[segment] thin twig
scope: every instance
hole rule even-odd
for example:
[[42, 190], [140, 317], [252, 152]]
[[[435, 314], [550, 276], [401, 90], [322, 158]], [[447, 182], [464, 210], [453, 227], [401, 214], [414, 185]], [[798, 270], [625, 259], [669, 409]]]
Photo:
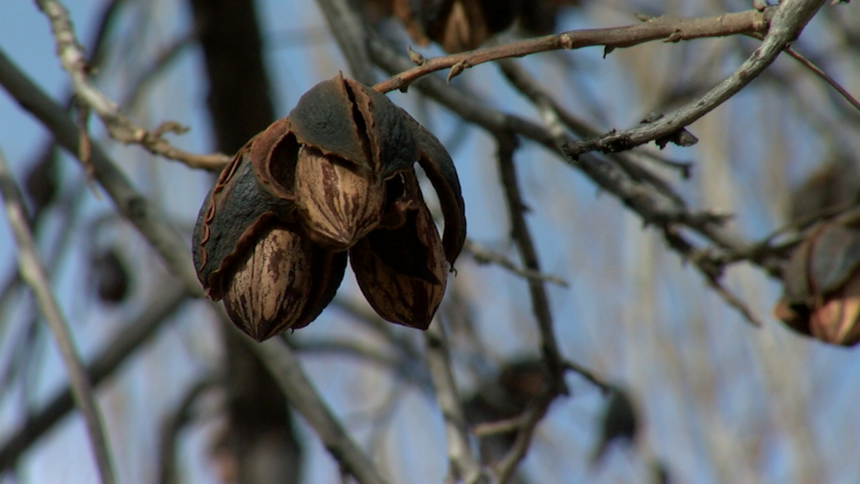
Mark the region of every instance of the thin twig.
[[[580, 137], [592, 137], [599, 136], [600, 132], [575, 116], [557, 102], [553, 96], [546, 92], [532, 76], [515, 61], [511, 59], [503, 59], [498, 63], [502, 73], [512, 86], [519, 91], [531, 101], [539, 112], [545, 124], [554, 137], [559, 139], [563, 136], [565, 126]], [[629, 154], [619, 153], [611, 155], [610, 159], [636, 181], [645, 182], [673, 201], [680, 207], [684, 207], [684, 201], [672, 188], [666, 181], [637, 163]], [[689, 167], [681, 170], [682, 176], [688, 173]]]
[[449, 351], [444, 330], [438, 318], [424, 334], [425, 338], [427, 365], [431, 374], [436, 394], [436, 398], [445, 421], [445, 429], [448, 455], [451, 468], [449, 477], [452, 482], [460, 480], [466, 484], [485, 483], [491, 482], [472, 451], [470, 440], [469, 431], [454, 380]]
[[[94, 176], [112, 199], [119, 212], [133, 224], [160, 255], [173, 274], [177, 276], [192, 294], [202, 297], [203, 293], [188, 255], [188, 244], [157, 212], [146, 198], [136, 190], [116, 165], [104, 152], [98, 144], [92, 143], [91, 148], [91, 163], [95, 171]], [[62, 107], [58, 105], [16, 67], [0, 48], [0, 85], [26, 110], [35, 116], [54, 136], [57, 143], [73, 155], [79, 151], [78, 129]]]
[[68, 373], [73, 396], [77, 406], [81, 411], [101, 480], [102, 484], [113, 484], [117, 482], [99, 408], [95, 399], [92, 386], [75, 347], [68, 325], [51, 291], [48, 279], [36, 249], [25, 211], [23, 197], [0, 150], [0, 188], [5, 204], [8, 219], [15, 236], [18, 247], [18, 262], [22, 280], [33, 290], [39, 308], [55, 337]]
[[481, 246], [475, 243], [471, 240], [467, 239], [463, 248], [464, 252], [472, 255], [476, 262], [480, 264], [493, 263], [517, 275], [526, 279], [531, 279], [548, 282], [555, 284], [562, 287], [569, 287], [569, 283], [561, 277], [555, 275], [542, 273], [520, 267], [512, 261], [503, 255], [492, 251]]
[[668, 224], [662, 226], [663, 235], [668, 244], [677, 252], [683, 256], [685, 261], [689, 261], [703, 276], [710, 287], [731, 307], [737, 310], [747, 322], [756, 327], [764, 327], [762, 322], [742, 299], [729, 290], [722, 282], [723, 268], [718, 261], [708, 255], [707, 251], [697, 249], [683, 237], [676, 227]]
[[573, 361], [567, 360], [565, 363], [565, 368], [578, 374], [595, 386], [600, 389], [603, 394], [607, 395], [612, 389], [611, 385], [606, 382], [601, 378], [596, 375], [593, 371]]
[[417, 79], [439, 70], [450, 69], [449, 79], [466, 68], [505, 58], [514, 58], [547, 51], [565, 49], [575, 49], [594, 46], [604, 46], [607, 52], [617, 48], [631, 47], [646, 42], [657, 40], [668, 42], [753, 33], [766, 33], [769, 20], [774, 12], [774, 7], [768, 7], [763, 11], [753, 10], [710, 17], [697, 18], [663, 17], [653, 18], [641, 23], [622, 27], [568, 31], [560, 34], [541, 37], [426, 60], [423, 64], [400, 73], [374, 86], [377, 91], [385, 93], [397, 89], [404, 89]]
[[527, 421], [521, 416], [516, 416], [518, 417], [491, 422], [480, 423], [472, 427], [473, 434], [478, 437], [486, 437], [496, 435], [509, 433], [521, 429]]
[[[805, 67], [832, 87], [850, 104], [860, 112], [860, 102], [849, 92], [834, 79], [811, 61], [791, 47], [787, 47], [785, 52]], [[748, 34], [749, 36], [759, 40], [763, 40], [762, 35], [752, 34]]]
[[[553, 320], [547, 293], [543, 283], [535, 280], [528, 281], [533, 310], [542, 340], [543, 356], [550, 374], [549, 384], [546, 389], [532, 404], [523, 417], [523, 424], [518, 433], [513, 446], [495, 468], [499, 481], [505, 483], [525, 455], [536, 427], [546, 413], [551, 403], [560, 395], [569, 393], [564, 379], [565, 363], [558, 346], [553, 326]], [[519, 190], [516, 171], [513, 159], [516, 142], [511, 133], [496, 133], [498, 151], [497, 156], [500, 175], [510, 219], [512, 236], [516, 244], [524, 265], [531, 270], [541, 272], [535, 245], [523, 214], [525, 205]]]
[[229, 157], [223, 154], [201, 155], [186, 152], [173, 146], [158, 134], [149, 131], [135, 124], [121, 112], [118, 106], [104, 95], [92, 84], [87, 73], [86, 58], [80, 45], [77, 40], [66, 8], [57, 0], [36, 0], [37, 5], [49, 20], [57, 49], [57, 54], [63, 67], [71, 78], [73, 89], [79, 101], [90, 107], [104, 123], [111, 137], [126, 144], [139, 144], [151, 152], [169, 159], [182, 162], [190, 167], [218, 171], [229, 162]]
[[[117, 371], [147, 343], [170, 316], [178, 310], [189, 296], [186, 292], [172, 284], [164, 284], [165, 290], [158, 293], [144, 305], [145, 309], [136, 319], [123, 327], [122, 331], [108, 343], [86, 368], [87, 374], [93, 385], [97, 386]], [[32, 444], [51, 429], [75, 408], [70, 388], [61, 388], [41, 409], [27, 417], [19, 429], [0, 446], [0, 472], [13, 467], [24, 452], [31, 448]]]
[[630, 129], [614, 131], [599, 138], [569, 143], [565, 146], [565, 154], [574, 160], [591, 151], [601, 151], [605, 153], [624, 151], [649, 142], [672, 135], [704, 116], [732, 97], [763, 72], [790, 43], [794, 41], [808, 22], [823, 4], [825, 0], [786, 0], [778, 5], [763, 43], [734, 73], [705, 94], [662, 118]]
[[349, 472], [360, 484], [382, 484], [386, 482], [373, 463], [355, 443], [316, 391], [302, 369], [300, 362], [293, 352], [283, 341], [276, 338], [260, 345], [247, 338], [242, 339], [247, 342], [250, 349], [259, 357], [282, 391], [290, 404], [307, 422], [314, 430], [328, 450], [345, 471]]
[[[523, 265], [530, 270], [540, 273], [541, 271], [536, 248], [524, 216], [525, 205], [520, 192], [513, 158], [516, 142], [510, 133], [497, 133], [498, 158], [499, 170], [509, 216], [512, 236], [519, 252]], [[532, 279], [528, 281], [533, 310], [542, 339], [542, 349], [551, 377], [551, 386], [561, 393], [568, 393], [563, 379], [564, 369], [564, 359], [561, 354], [555, 335], [549, 301], [543, 282]]]
[[532, 402], [532, 403], [521, 417], [522, 422], [518, 430], [514, 443], [503, 459], [498, 462], [493, 468], [497, 477], [500, 482], [507, 482], [510, 477], [515, 471], [519, 463], [525, 456], [531, 444], [533, 435], [538, 425], [546, 414], [550, 405], [558, 395], [556, 392], [551, 389], [545, 392]]

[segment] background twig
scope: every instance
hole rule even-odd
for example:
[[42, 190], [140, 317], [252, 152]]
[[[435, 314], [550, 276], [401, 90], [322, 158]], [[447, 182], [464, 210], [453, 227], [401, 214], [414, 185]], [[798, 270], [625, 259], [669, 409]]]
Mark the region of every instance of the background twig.
[[65, 319], [50, 288], [46, 274], [36, 250], [25, 212], [23, 198], [9, 168], [2, 151], [0, 151], [0, 185], [9, 223], [12, 228], [18, 247], [18, 262], [22, 279], [33, 291], [40, 310], [55, 338], [68, 374], [74, 401], [82, 413], [90, 443], [102, 484], [112, 484], [116, 482], [113, 463], [99, 408], [88, 376], [80, 360]]

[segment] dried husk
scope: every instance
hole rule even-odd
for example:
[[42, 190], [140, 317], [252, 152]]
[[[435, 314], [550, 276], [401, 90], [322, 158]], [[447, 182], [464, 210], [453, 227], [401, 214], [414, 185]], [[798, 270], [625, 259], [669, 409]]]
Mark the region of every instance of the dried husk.
[[437, 138], [407, 113], [401, 110], [404, 118], [408, 122], [416, 136], [420, 153], [419, 164], [432, 184], [438, 196], [444, 217], [445, 227], [442, 240], [447, 261], [453, 266], [462, 249], [466, 237], [467, 223], [465, 215], [465, 205], [462, 195], [458, 175], [452, 159], [445, 148]]
[[252, 250], [248, 251], [246, 257], [236, 263], [230, 277], [226, 280], [223, 295], [225, 309], [236, 326], [257, 341], [263, 341], [294, 326], [303, 314], [312, 286], [312, 248], [309, 241], [284, 225], [270, 224], [261, 234]]
[[295, 184], [294, 179], [299, 146], [291, 127], [290, 118], [283, 118], [274, 122], [265, 130], [255, 136], [250, 145], [250, 160], [254, 169], [254, 173], [261, 188], [279, 199], [291, 202], [295, 200]]
[[448, 268], [443, 247], [431, 215], [422, 200], [415, 210], [408, 212], [404, 225], [395, 229], [380, 228], [355, 244], [350, 251], [350, 261], [360, 288], [368, 302], [384, 320], [423, 330], [428, 328], [445, 292]]
[[376, 227], [381, 219], [385, 200], [385, 185], [376, 175], [330, 155], [324, 155], [315, 149], [304, 147], [299, 152], [296, 170], [296, 186], [297, 202], [307, 234], [314, 242], [333, 250], [346, 250]]
[[193, 260], [198, 277], [208, 296], [215, 301], [222, 299], [221, 289], [225, 271], [239, 258], [245, 257], [259, 238], [261, 231], [269, 225], [271, 219], [287, 220], [293, 210], [293, 204], [275, 197], [260, 188], [254, 175], [249, 158], [249, 145], [238, 152], [232, 163], [224, 169], [200, 210], [194, 231], [192, 244]]

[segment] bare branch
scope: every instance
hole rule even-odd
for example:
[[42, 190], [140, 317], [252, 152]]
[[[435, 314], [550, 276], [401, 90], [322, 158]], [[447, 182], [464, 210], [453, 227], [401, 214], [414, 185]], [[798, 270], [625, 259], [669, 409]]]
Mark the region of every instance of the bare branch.
[[154, 154], [184, 163], [190, 167], [218, 171], [229, 162], [229, 157], [223, 154], [199, 155], [187, 152], [174, 147], [157, 133], [149, 131], [135, 124], [120, 112], [119, 107], [98, 90], [91, 82], [86, 72], [87, 67], [86, 58], [81, 47], [76, 38], [66, 9], [58, 0], [37, 0], [37, 5], [49, 19], [57, 48], [57, 54], [63, 67], [68, 73], [72, 81], [73, 89], [79, 101], [89, 107], [102, 119], [111, 137], [126, 144], [139, 144]]
[[426, 359], [432, 378], [436, 394], [436, 398], [445, 421], [445, 429], [448, 455], [451, 467], [449, 477], [452, 482], [458, 479], [467, 484], [491, 482], [472, 451], [468, 428], [454, 380], [448, 348], [443, 326], [437, 318], [424, 334], [426, 346]]
[[[125, 176], [97, 144], [92, 144], [90, 161], [94, 169], [95, 179], [101, 184], [115, 204], [119, 212], [133, 224], [160, 255], [173, 274], [177, 276], [192, 294], [202, 298], [203, 293], [188, 255], [188, 244], [153, 209], [148, 200], [136, 191]], [[64, 109], [51, 99], [16, 67], [0, 49], [0, 83], [21, 106], [36, 117], [47, 129], [53, 133], [58, 144], [74, 155], [79, 152], [79, 131], [74, 123], [69, 118]]]
[[341, 423], [332, 413], [316, 391], [302, 369], [300, 362], [286, 344], [278, 339], [273, 339], [260, 345], [248, 338], [243, 337], [251, 349], [262, 361], [283, 392], [292, 407], [299, 412], [314, 430], [332, 455], [346, 471], [353, 475], [360, 484], [382, 484], [386, 482], [377, 469], [375, 465], [361, 450], [346, 432]]
[[702, 96], [661, 119], [630, 129], [612, 132], [599, 138], [569, 143], [564, 148], [564, 153], [575, 161], [584, 153], [598, 150], [605, 153], [623, 151], [673, 134], [699, 119], [729, 99], [762, 73], [776, 58], [785, 49], [795, 40], [806, 24], [823, 4], [825, 0], [784, 0], [779, 6], [771, 21], [771, 25], [763, 43], [734, 73]]
[[[119, 334], [107, 344], [86, 368], [87, 374], [93, 385], [97, 386], [114, 373], [151, 339], [162, 325], [190, 296], [180, 288], [167, 284], [164, 291], [159, 293], [144, 305], [146, 309], [136, 320], [125, 326]], [[48, 403], [34, 414], [29, 416], [19, 429], [0, 447], [0, 471], [11, 468], [31, 445], [74, 409], [74, 402], [69, 388], [61, 388]]]
[[524, 269], [519, 267], [512, 261], [503, 255], [482, 247], [471, 240], [467, 239], [464, 245], [463, 250], [468, 253], [480, 264], [493, 263], [517, 275], [526, 279], [531, 279], [548, 282], [555, 284], [562, 287], [569, 287], [568, 282], [559, 276], [537, 272], [530, 269]]
[[[700, 213], [690, 212], [670, 198], [646, 184], [634, 179], [614, 165], [588, 153], [576, 160], [566, 157], [558, 147], [562, 144], [574, 142], [568, 137], [558, 138], [547, 128], [520, 117], [485, 107], [470, 96], [445, 84], [442, 80], [431, 77], [425, 77], [416, 81], [416, 87], [466, 121], [473, 122], [491, 133], [512, 132], [541, 144], [567, 164], [583, 172], [601, 188], [611, 194], [639, 215], [645, 223], [658, 225], [671, 222], [688, 227], [715, 243], [718, 247], [731, 253], [748, 254], [754, 245], [728, 230], [721, 224], [725, 219], [724, 215], [706, 212]], [[412, 64], [407, 57], [398, 54], [377, 38], [373, 38], [369, 44], [371, 54], [375, 62], [389, 72], [394, 73], [408, 69]], [[781, 269], [782, 259], [768, 254], [750, 261], [762, 267], [770, 274], [778, 274]]]
[[[564, 378], [566, 365], [557, 343], [548, 296], [543, 283], [535, 280], [528, 280], [533, 312], [541, 335], [543, 355], [550, 373], [547, 389], [533, 404], [530, 410], [524, 415], [523, 424], [518, 433], [514, 444], [505, 457], [495, 468], [500, 482], [506, 482], [528, 449], [535, 428], [546, 413], [552, 401], [560, 395], [569, 393]], [[525, 205], [519, 190], [516, 171], [513, 159], [516, 142], [512, 135], [504, 133], [497, 133], [498, 152], [497, 157], [502, 185], [504, 190], [511, 226], [512, 236], [517, 246], [524, 265], [531, 270], [540, 272], [540, 267], [537, 252], [523, 213]]]
[[[504, 133], [497, 133], [498, 152], [497, 156], [501, 180], [504, 191], [511, 226], [512, 236], [516, 244], [524, 266], [533, 271], [540, 272], [540, 266], [536, 249], [524, 216], [525, 203], [520, 193], [513, 158], [516, 142], [512, 135]], [[559, 349], [553, 326], [553, 321], [548, 298], [543, 282], [531, 278], [528, 282], [532, 303], [532, 310], [535, 316], [542, 339], [542, 349], [551, 377], [551, 388], [560, 393], [568, 393], [564, 378], [564, 360]]]
[[648, 19], [642, 23], [621, 27], [569, 31], [556, 35], [552, 35], [425, 60], [421, 65], [407, 70], [375, 85], [374, 89], [383, 93], [398, 89], [403, 90], [416, 80], [433, 72], [450, 68], [449, 80], [466, 68], [501, 59], [521, 57], [541, 52], [564, 49], [575, 49], [594, 46], [604, 46], [607, 52], [617, 48], [631, 47], [646, 42], [657, 40], [672, 42], [708, 37], [717, 37], [742, 34], [766, 33], [769, 19], [774, 15], [774, 7], [768, 7], [764, 11], [752, 10], [702, 18], [661, 17]]
[[31, 288], [35, 295], [40, 310], [57, 341], [64, 364], [69, 375], [73, 397], [77, 406], [81, 411], [102, 483], [111, 484], [116, 482], [114, 468], [103, 425], [100, 410], [96, 401], [90, 381], [78, 354], [66, 321], [51, 290], [47, 276], [34, 244], [32, 233], [28, 224], [22, 195], [12, 175], [4, 156], [0, 151], [0, 186], [6, 209], [8, 219], [13, 231], [18, 247], [18, 262], [22, 280]]

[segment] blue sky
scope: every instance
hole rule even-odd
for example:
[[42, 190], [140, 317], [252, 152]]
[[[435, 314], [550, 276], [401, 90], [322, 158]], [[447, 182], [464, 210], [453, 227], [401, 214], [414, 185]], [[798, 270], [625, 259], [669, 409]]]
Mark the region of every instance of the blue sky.
[[[767, 316], [780, 288], [761, 274], [747, 269], [730, 270], [728, 281], [769, 322], [763, 330], [752, 330], [710, 290], [699, 276], [665, 248], [662, 240], [578, 173], [551, 158], [542, 149], [526, 143], [516, 156], [524, 194], [533, 211], [529, 216], [545, 269], [570, 281], [570, 288], [549, 287], [560, 344], [566, 355], [633, 389], [646, 415], [645, 452], [667, 459], [680, 482], [721, 482], [718, 458], [735, 456], [729, 444], [755, 439], [758, 424], [768, 432], [763, 468], [756, 474], [770, 482], [795, 482], [795, 429], [808, 427], [836, 482], [852, 483], [860, 473], [857, 462], [837, 462], [839, 443], [859, 441], [860, 425], [854, 407], [858, 366], [854, 353], [795, 338]], [[789, 118], [766, 126], [768, 95], [751, 89], [691, 128], [696, 133], [720, 131], [725, 137], [704, 137], [697, 148], [667, 150], [669, 156], [697, 161], [693, 179], [679, 187], [694, 205], [739, 210], [737, 230], [759, 237], [776, 227], [775, 209], [761, 179], [783, 189], [815, 165], [819, 148], [803, 123]], [[123, 483], [151, 483], [157, 421], [190, 381], [219, 363], [210, 308], [200, 301], [182, 310], [175, 324], [102, 394]], [[641, 482], [648, 460], [642, 455], [617, 453], [605, 472], [594, 477], [583, 468], [603, 398], [579, 377], [570, 378], [575, 397], [555, 403], [525, 467], [543, 477], [540, 482]], [[454, 144], [452, 153], [463, 181], [471, 239], [514, 257], [489, 137], [471, 128], [462, 142], [454, 143], [464, 126], [440, 108], [411, 94], [393, 93], [392, 98], [425, 122], [443, 142]], [[598, 106], [610, 127], [626, 127], [640, 120], [649, 93], [624, 89], [634, 62], [623, 52], [603, 62], [599, 48], [567, 54], [575, 65], [569, 70], [552, 68], [550, 56], [527, 59], [523, 63], [565, 102], [584, 114]], [[499, 269], [465, 262], [454, 284], [477, 304], [476, 327], [495, 359], [536, 351], [538, 341], [524, 282]], [[207, 152], [211, 146], [198, 48], [191, 46], [151, 89], [133, 118], [149, 127], [170, 119], [193, 127], [190, 133], [171, 140], [188, 151]], [[410, 387], [395, 412], [380, 454], [389, 454], [394, 475], [416, 473], [438, 482], [446, 469], [440, 417], [425, 393]], [[169, 161], [153, 158], [140, 149], [107, 143], [110, 153], [132, 180], [183, 230], [192, 222], [212, 178]], [[0, 47], [36, 82], [55, 97], [64, 96], [69, 83], [54, 54], [48, 23], [31, 2], [16, 1], [0, 6]], [[157, 29], [143, 44], [126, 44], [127, 51], [113, 56], [109, 78], [99, 86], [112, 98], [120, 99], [146, 58], [163, 45], [186, 32], [190, 17], [183, 4], [155, 1], [134, 6], [121, 20], [126, 32]], [[266, 52], [280, 116], [286, 115], [303, 91], [347, 68], [331, 42], [303, 44], [273, 41]], [[89, 234], [78, 232], [71, 243], [76, 255], [56, 269], [55, 288], [85, 355], [91, 355], [135, 309], [109, 310], [93, 307], [80, 297]], [[352, 403], [370, 406], [389, 390], [388, 375], [347, 362], [307, 356], [304, 366], [340, 416], [356, 413]], [[24, 475], [31, 482], [63, 483], [94, 482], [95, 478], [79, 420], [67, 422], [50, 443], [26, 460]], [[0, 90], [0, 146], [20, 177], [46, 138], [45, 131]], [[314, 5], [273, 1], [261, 1], [260, 16], [268, 39], [325, 26]], [[455, 81], [504, 110], [539, 119], [488, 64], [466, 72]], [[182, 454], [195, 474], [187, 482], [214, 483], [205, 455], [214, 422], [193, 428], [183, 440]], [[337, 482], [337, 468], [303, 425], [309, 456], [306, 482]], [[46, 363], [34, 380], [32, 401], [45, 397], [65, 379], [53, 348], [41, 348]], [[331, 309], [300, 335], [353, 334], [355, 324]], [[98, 2], [73, 0], [66, 2], [84, 44], [98, 12]], [[787, 159], [784, 170], [773, 175], [768, 143], [760, 142], [771, 129], [778, 134]], [[156, 260], [130, 227], [118, 223], [115, 235], [132, 253]], [[84, 210], [88, 217], [113, 212], [109, 200], [88, 194]], [[21, 408], [10, 402], [0, 408], [0, 436], [13, 424]], [[371, 427], [360, 417], [345, 420], [363, 443], [371, 437]], [[84, 181], [78, 164], [66, 157], [60, 169], [65, 180]], [[0, 224], [0, 254], [14, 253], [6, 224]], [[350, 274], [339, 294], [357, 297]], [[563, 18], [568, 28], [583, 26], [584, 18], [574, 15]], [[6, 274], [15, 260], [10, 256], [0, 259], [0, 273]], [[97, 118], [89, 123], [96, 138], [105, 136]], [[463, 371], [460, 383], [467, 389], [475, 376]], [[799, 419], [800, 427], [783, 426], [779, 419]], [[15, 314], [26, 314], [28, 301], [22, 297]], [[0, 362], [11, 343], [0, 340]], [[713, 391], [708, 408], [698, 396]], [[797, 377], [775, 378], [781, 370]]]

